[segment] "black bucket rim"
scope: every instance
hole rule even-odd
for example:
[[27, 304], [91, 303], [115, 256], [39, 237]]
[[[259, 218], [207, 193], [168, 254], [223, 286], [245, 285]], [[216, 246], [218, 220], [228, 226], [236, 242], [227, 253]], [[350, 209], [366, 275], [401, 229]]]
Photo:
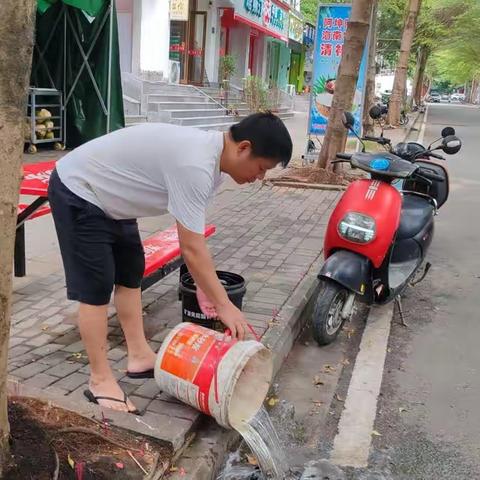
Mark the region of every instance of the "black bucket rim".
[[[245, 278], [238, 274], [233, 272], [229, 272], [221, 270], [216, 270], [217, 276], [227, 292], [232, 293], [236, 293], [237, 289], [240, 292], [246, 289], [245, 284]], [[196, 292], [196, 286], [194, 282], [193, 278], [190, 272], [186, 272], [181, 276], [179, 288], [183, 291]], [[221, 276], [226, 276], [234, 278], [235, 283], [230, 285], [225, 285], [222, 281]]]

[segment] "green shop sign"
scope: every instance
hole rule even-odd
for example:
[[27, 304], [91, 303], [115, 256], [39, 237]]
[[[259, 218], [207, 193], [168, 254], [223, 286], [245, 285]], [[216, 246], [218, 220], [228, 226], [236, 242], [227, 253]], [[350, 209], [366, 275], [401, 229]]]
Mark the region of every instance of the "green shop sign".
[[297, 42], [298, 43], [302, 43], [303, 39], [303, 35], [304, 25], [303, 21], [296, 16], [290, 13], [289, 22], [289, 38]]
[[279, 34], [280, 34], [286, 38], [288, 33], [288, 12], [275, 3], [271, 0], [244, 0], [240, 8], [236, 9], [240, 14], [260, 25]]

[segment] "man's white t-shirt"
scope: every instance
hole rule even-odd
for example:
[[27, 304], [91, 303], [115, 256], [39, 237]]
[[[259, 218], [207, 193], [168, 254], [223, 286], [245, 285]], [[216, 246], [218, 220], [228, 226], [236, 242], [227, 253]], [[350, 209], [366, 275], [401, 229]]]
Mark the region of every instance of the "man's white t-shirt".
[[129, 219], [161, 215], [168, 211], [186, 228], [197, 233], [204, 233], [206, 205], [222, 181], [219, 164], [223, 146], [223, 133], [216, 131], [203, 131], [198, 129], [158, 123], [147, 123], [122, 129], [93, 140], [77, 148], [58, 161], [56, 166], [58, 174], [63, 184], [78, 196], [97, 206], [113, 219]]

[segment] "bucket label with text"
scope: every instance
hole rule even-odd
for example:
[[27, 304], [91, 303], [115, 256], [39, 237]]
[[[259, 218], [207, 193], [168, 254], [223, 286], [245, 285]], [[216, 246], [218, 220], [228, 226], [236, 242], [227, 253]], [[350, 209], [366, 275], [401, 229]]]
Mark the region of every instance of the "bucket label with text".
[[[210, 390], [218, 364], [223, 356], [235, 342], [225, 343], [217, 332], [194, 325], [189, 325], [177, 332], [170, 342], [162, 360], [161, 369], [183, 381], [184, 387], [182, 393], [175, 386], [176, 394], [181, 394], [182, 400], [210, 415], [209, 396]], [[197, 393], [196, 403], [191, 397], [192, 393]], [[193, 387], [187, 389], [185, 382]]]

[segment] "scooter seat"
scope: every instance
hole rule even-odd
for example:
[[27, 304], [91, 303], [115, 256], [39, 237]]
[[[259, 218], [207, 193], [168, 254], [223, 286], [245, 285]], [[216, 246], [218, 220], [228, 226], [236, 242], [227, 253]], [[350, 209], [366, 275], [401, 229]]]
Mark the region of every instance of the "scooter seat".
[[425, 199], [415, 195], [404, 194], [403, 198], [401, 215], [399, 228], [397, 232], [397, 240], [407, 239], [415, 237], [428, 223], [431, 219], [434, 213], [434, 206]]

